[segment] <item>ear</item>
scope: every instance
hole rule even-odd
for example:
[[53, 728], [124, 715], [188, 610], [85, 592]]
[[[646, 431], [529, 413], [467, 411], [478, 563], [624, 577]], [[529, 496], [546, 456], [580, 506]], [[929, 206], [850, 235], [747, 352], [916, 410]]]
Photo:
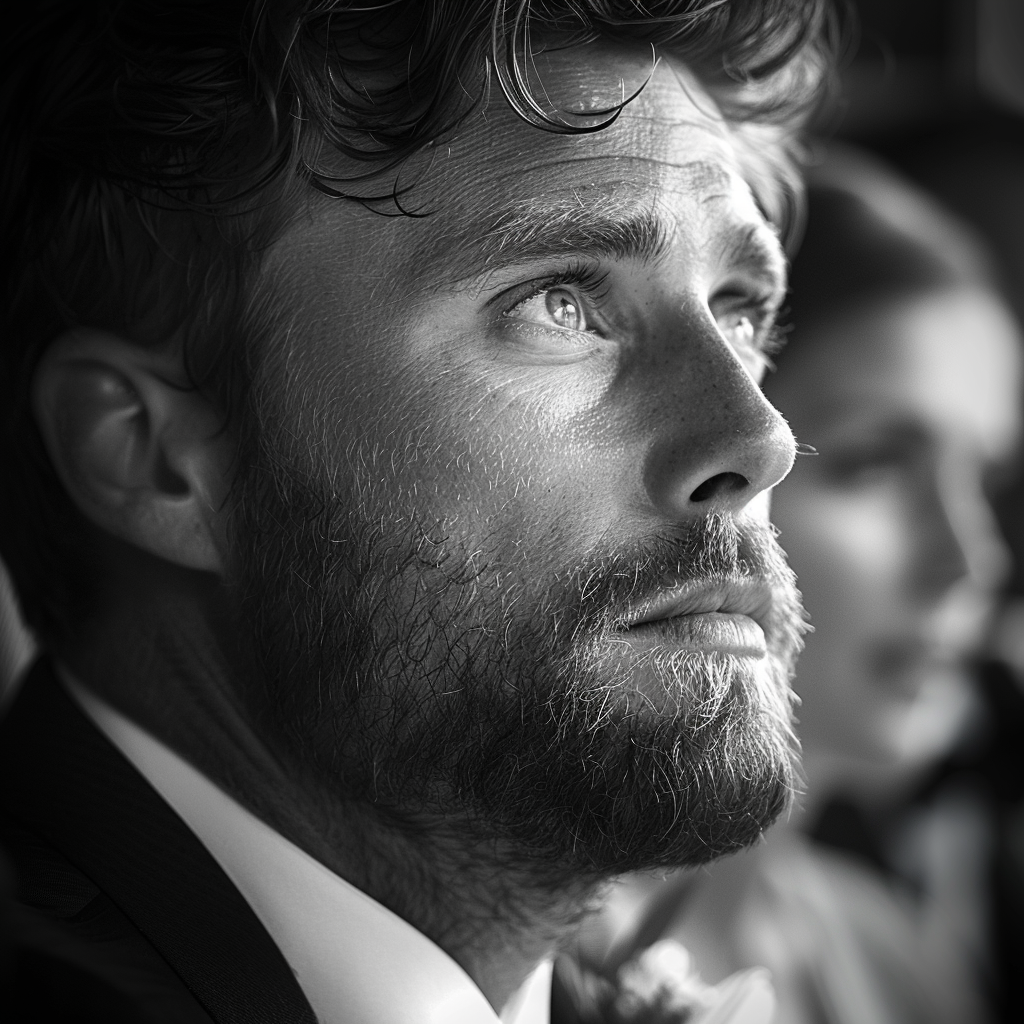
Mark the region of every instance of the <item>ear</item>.
[[167, 353], [149, 350], [102, 331], [80, 330], [64, 334], [49, 347], [35, 373], [32, 396], [36, 418], [57, 474], [80, 511], [97, 526], [137, 547], [186, 568], [221, 572], [224, 552], [224, 506], [228, 491], [232, 449], [216, 411], [205, 398], [185, 384], [179, 360]]

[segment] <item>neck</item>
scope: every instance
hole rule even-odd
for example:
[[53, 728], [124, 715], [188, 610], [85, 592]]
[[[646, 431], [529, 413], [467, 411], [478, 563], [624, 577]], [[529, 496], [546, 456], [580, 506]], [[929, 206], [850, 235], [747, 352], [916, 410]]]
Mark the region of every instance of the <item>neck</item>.
[[499, 1015], [540, 962], [568, 943], [597, 897], [598, 885], [589, 881], [552, 882], [520, 855], [496, 841], [470, 840], [453, 820], [393, 823], [366, 806], [350, 805], [335, 811], [328, 845], [336, 860], [332, 868], [403, 918], [451, 955], [474, 980]]
[[538, 866], [495, 840], [470, 839], [457, 814], [438, 821], [411, 814], [399, 821], [367, 805], [338, 798], [263, 739], [233, 686], [217, 604], [222, 598], [217, 581], [205, 580], [182, 586], [147, 587], [96, 618], [80, 638], [55, 652], [89, 688], [174, 750], [262, 820], [335, 872], [399, 915], [440, 946], [464, 968], [499, 1014], [539, 963], [567, 941], [595, 898], [596, 882], [552, 882]]

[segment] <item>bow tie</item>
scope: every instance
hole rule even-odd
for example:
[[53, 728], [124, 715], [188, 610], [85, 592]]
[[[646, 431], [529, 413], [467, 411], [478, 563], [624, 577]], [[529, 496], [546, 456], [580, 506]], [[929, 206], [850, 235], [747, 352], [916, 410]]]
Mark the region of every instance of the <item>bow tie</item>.
[[686, 949], [675, 941], [666, 939], [658, 942], [639, 953], [620, 967], [612, 979], [566, 955], [556, 961], [552, 990], [551, 1024], [770, 1024], [775, 1009], [775, 999], [768, 971], [758, 968], [737, 972], [718, 985], [706, 985], [696, 976]]

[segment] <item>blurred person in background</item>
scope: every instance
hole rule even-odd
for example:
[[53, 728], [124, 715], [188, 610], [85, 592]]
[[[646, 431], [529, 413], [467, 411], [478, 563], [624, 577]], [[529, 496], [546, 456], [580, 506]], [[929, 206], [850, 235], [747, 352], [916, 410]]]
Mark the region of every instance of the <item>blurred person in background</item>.
[[993, 285], [985, 256], [968, 231], [891, 172], [848, 150], [827, 159], [810, 187], [808, 230], [792, 274], [792, 337], [765, 391], [790, 420], [798, 439], [813, 447], [774, 496], [774, 517], [799, 577], [814, 628], [798, 668], [799, 730], [804, 750], [806, 791], [801, 808], [761, 845], [697, 873], [627, 879], [583, 940], [584, 959], [608, 972], [632, 949], [668, 935], [691, 949], [702, 976], [712, 980], [756, 963], [772, 969], [784, 1024], [965, 1024], [986, 1019], [984, 883], [989, 836], [984, 800], [961, 779], [909, 813], [905, 801], [971, 721], [972, 700], [964, 664], [981, 643], [995, 590], [1007, 572], [1009, 559], [985, 496], [986, 478], [1014, 454], [1019, 428], [1020, 341], [1015, 319]]
[[[984, 728], [973, 743], [959, 748], [943, 767], [937, 780], [968, 778], [986, 794], [992, 834], [989, 886], [991, 929], [999, 1020], [1012, 1024], [1024, 1019], [1024, 990], [1018, 982], [1024, 971], [1024, 472], [1018, 458], [1015, 474], [994, 493], [994, 508], [1014, 556], [1014, 572], [1007, 584], [977, 679], [985, 710]], [[1024, 119], [1008, 112], [991, 111], [986, 117], [939, 129], [932, 126], [890, 142], [885, 148], [886, 156], [982, 234], [998, 258], [1002, 290], [1019, 318], [1024, 320]]]

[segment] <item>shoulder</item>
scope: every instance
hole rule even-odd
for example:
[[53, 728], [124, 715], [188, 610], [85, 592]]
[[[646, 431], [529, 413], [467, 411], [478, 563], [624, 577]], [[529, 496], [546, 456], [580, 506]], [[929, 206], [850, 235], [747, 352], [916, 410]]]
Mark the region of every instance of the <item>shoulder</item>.
[[101, 1020], [115, 1024], [212, 1024], [210, 1018], [158, 952], [103, 892], [46, 842], [8, 818], [0, 816], [0, 835], [5, 853], [2, 916], [4, 950], [2, 1007], [4, 1019], [15, 1022]]

